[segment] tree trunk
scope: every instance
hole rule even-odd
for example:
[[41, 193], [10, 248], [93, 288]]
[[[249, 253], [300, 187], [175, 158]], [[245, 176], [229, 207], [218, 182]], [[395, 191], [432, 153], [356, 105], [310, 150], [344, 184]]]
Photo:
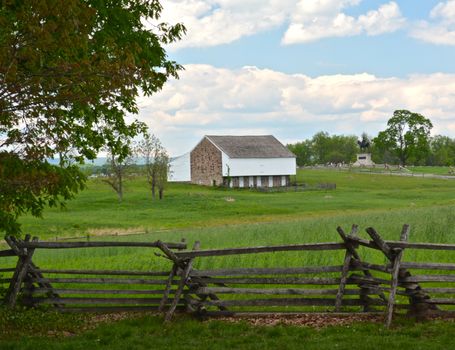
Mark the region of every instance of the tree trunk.
[[118, 198], [119, 202], [122, 202], [123, 198], [123, 182], [122, 175], [119, 171], [118, 186], [118, 192], [117, 190]]
[[164, 190], [165, 189], [161, 188], [159, 190], [159, 198], [160, 200], [163, 199]]

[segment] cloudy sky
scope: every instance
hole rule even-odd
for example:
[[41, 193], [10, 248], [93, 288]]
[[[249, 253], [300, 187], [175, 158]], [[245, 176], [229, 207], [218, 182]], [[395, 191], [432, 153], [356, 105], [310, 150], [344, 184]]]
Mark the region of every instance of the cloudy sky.
[[455, 0], [237, 0], [163, 0], [163, 20], [173, 23], [182, 21], [189, 31], [183, 40], [167, 48], [169, 57], [185, 66], [179, 80], [169, 81], [163, 90], [152, 97], [140, 99], [139, 119], [145, 121], [168, 149], [172, 156], [188, 152], [204, 134], [273, 134], [285, 143], [302, 140], [321, 130], [334, 134], [360, 134], [365, 131], [372, 135], [385, 128], [387, 121], [396, 109], [408, 109], [422, 114], [431, 119], [434, 125], [433, 134], [442, 134], [455, 137]]

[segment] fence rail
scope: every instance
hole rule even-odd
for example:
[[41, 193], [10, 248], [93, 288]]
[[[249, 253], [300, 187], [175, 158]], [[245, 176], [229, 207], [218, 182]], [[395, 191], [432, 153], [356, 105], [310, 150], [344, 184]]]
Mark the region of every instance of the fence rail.
[[[402, 262], [404, 250], [424, 249], [454, 251], [455, 244], [408, 243], [409, 226], [404, 224], [399, 241], [385, 241], [372, 227], [366, 230], [370, 240], [363, 239], [357, 236], [358, 227], [354, 224], [349, 234], [345, 233], [341, 227], [336, 228], [342, 242], [332, 242], [201, 250], [197, 241], [190, 251], [185, 243], [145, 242], [38, 242], [37, 238], [26, 236], [24, 240], [6, 237], [6, 241], [11, 249], [0, 251], [0, 257], [17, 257], [16, 267], [0, 267], [0, 283], [8, 285], [4, 301], [10, 307], [14, 307], [19, 299], [25, 306], [50, 305], [61, 311], [72, 312], [97, 311], [95, 312], [153, 310], [166, 313], [165, 319], [170, 320], [176, 311], [183, 311], [205, 317], [267, 312], [307, 312], [309, 308], [315, 311], [348, 312], [384, 312], [387, 326], [391, 324], [394, 312], [404, 309], [413, 314], [442, 313], [455, 304], [455, 276], [455, 263], [415, 262]], [[41, 269], [32, 261], [36, 249], [83, 249], [105, 247], [130, 247], [153, 250], [173, 263], [169, 271], [106, 270], [96, 269]], [[251, 254], [290, 252], [331, 252], [339, 250], [346, 252], [340, 264], [328, 266], [274, 267], [267, 268], [243, 267], [198, 270], [193, 265], [194, 259]], [[380, 252], [387, 261], [383, 264], [374, 264], [363, 260], [359, 250], [360, 246]]]

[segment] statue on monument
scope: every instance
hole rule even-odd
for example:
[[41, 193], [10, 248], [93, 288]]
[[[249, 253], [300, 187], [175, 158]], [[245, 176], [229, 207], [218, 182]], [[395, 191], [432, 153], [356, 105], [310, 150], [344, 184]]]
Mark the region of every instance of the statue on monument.
[[362, 153], [363, 152], [369, 151], [370, 147], [370, 141], [367, 134], [364, 132], [361, 137], [362, 137], [362, 139], [357, 141], [358, 144]]
[[374, 163], [371, 158], [370, 148], [371, 144], [371, 142], [366, 132], [362, 133], [361, 140], [358, 140], [357, 142], [359, 146], [360, 150], [361, 153], [357, 154], [357, 159], [353, 166], [361, 167], [365, 167], [365, 166], [369, 167], [374, 167]]

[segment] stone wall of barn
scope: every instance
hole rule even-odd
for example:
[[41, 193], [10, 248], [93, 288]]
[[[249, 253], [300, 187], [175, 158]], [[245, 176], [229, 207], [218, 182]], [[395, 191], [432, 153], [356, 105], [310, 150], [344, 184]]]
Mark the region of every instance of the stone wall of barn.
[[191, 183], [210, 186], [216, 185], [217, 186], [223, 184], [222, 169], [222, 156], [221, 151], [217, 148], [208, 140], [205, 137], [190, 154], [191, 174]]

